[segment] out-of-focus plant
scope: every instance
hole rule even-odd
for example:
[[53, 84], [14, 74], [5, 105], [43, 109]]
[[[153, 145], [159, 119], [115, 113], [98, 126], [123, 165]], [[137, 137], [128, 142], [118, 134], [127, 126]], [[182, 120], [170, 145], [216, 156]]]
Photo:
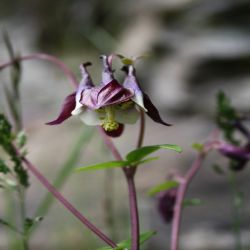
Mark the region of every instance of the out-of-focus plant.
[[222, 172], [227, 173], [230, 188], [232, 193], [233, 219], [233, 229], [235, 236], [235, 249], [239, 250], [243, 249], [241, 237], [241, 227], [243, 215], [244, 199], [244, 193], [240, 190], [240, 186], [237, 180], [237, 173], [240, 171], [244, 171], [250, 159], [250, 132], [248, 127], [246, 123], [249, 122], [249, 116], [238, 112], [230, 103], [230, 99], [226, 96], [224, 92], [220, 91], [217, 96], [217, 107], [216, 122], [224, 137], [225, 141], [219, 141], [217, 147], [216, 147], [220, 153], [228, 159], [228, 168], [226, 171], [222, 171], [223, 168], [217, 164], [215, 165], [215, 169], [221, 173]]

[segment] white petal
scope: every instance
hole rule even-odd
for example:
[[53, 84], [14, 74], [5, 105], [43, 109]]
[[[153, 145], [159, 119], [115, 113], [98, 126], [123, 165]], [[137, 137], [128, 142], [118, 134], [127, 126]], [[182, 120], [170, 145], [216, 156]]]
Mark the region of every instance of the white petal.
[[84, 123], [87, 125], [93, 126], [98, 125], [100, 125], [101, 124], [100, 117], [99, 113], [93, 110], [88, 109], [86, 108], [85, 110], [80, 113], [79, 117], [83, 122]]
[[138, 120], [139, 116], [139, 111], [134, 107], [124, 110], [118, 109], [115, 110], [115, 120], [120, 123], [125, 124], [132, 124], [136, 122]]
[[146, 112], [147, 112], [147, 110], [144, 105], [143, 98], [143, 93], [140, 91], [136, 91], [138, 92], [134, 94], [136, 95], [131, 99], [139, 106]]
[[83, 106], [80, 102], [76, 102], [76, 105], [74, 109], [71, 113], [73, 115], [78, 115], [84, 110]]

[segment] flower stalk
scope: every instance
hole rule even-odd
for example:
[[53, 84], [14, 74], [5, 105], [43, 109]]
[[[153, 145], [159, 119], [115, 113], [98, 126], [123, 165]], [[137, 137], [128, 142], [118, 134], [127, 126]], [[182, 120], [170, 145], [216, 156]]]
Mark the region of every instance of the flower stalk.
[[[110, 246], [113, 248], [117, 247], [116, 243], [114, 242], [108, 237], [103, 233], [85, 217], [66, 199], [63, 195], [52, 186], [49, 182], [38, 170], [27, 158], [23, 156], [22, 159], [27, 168], [43, 185], [61, 204], [79, 220], [96, 235]], [[20, 155], [18, 151], [17, 151], [19, 155]]]
[[179, 186], [177, 192], [176, 202], [174, 208], [174, 213], [172, 225], [171, 240], [171, 250], [178, 250], [180, 231], [183, 202], [188, 189], [191, 182], [200, 169], [208, 152], [214, 147], [214, 143], [209, 143], [211, 144], [204, 145], [204, 149], [200, 152], [190, 168], [184, 177], [178, 177]]

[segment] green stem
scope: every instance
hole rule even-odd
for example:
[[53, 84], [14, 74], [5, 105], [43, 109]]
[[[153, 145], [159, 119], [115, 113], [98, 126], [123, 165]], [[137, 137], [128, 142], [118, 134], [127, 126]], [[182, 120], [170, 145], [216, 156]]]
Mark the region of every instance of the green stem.
[[233, 229], [235, 240], [235, 250], [240, 250], [242, 249], [241, 234], [241, 224], [242, 204], [242, 196], [239, 190], [238, 190], [235, 172], [234, 171], [230, 171], [229, 176], [229, 182], [232, 194], [232, 198], [233, 218]]
[[25, 189], [24, 188], [20, 186], [18, 190], [20, 202], [20, 215], [22, 226], [22, 240], [23, 250], [29, 250], [28, 235], [27, 237], [26, 230], [26, 207], [25, 203], [26, 197]]

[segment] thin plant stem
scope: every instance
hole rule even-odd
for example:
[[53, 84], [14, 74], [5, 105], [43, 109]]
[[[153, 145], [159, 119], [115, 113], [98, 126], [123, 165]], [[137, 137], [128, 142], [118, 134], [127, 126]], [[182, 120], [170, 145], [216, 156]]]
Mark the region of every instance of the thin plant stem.
[[126, 177], [127, 180], [129, 196], [130, 215], [131, 225], [131, 237], [132, 241], [131, 246], [131, 250], [139, 250], [140, 248], [139, 240], [140, 234], [139, 217], [137, 201], [137, 197], [135, 184], [134, 179], [134, 175], [126, 174], [127, 178]]
[[23, 250], [29, 250], [28, 236], [26, 234], [26, 214], [25, 197], [26, 196], [25, 193], [26, 193], [23, 187], [20, 186], [19, 189], [20, 208], [20, 215], [22, 226], [22, 240]]
[[[129, 198], [130, 217], [131, 225], [131, 239], [132, 241], [131, 246], [131, 250], [139, 250], [140, 248], [139, 240], [140, 236], [139, 216], [138, 212], [137, 197], [135, 184], [134, 179], [137, 167], [129, 168], [131, 167], [127, 166], [123, 168], [123, 171], [127, 181]], [[123, 159], [113, 142], [105, 133], [103, 129], [99, 126], [99, 131], [106, 145], [110, 150], [116, 160], [121, 160]], [[140, 114], [140, 127], [138, 140], [137, 144], [137, 148], [141, 147], [143, 142], [144, 135], [145, 129], [145, 119], [144, 114], [141, 109]]]
[[178, 188], [176, 201], [174, 209], [174, 215], [172, 224], [171, 243], [171, 250], [178, 250], [179, 239], [180, 233], [181, 218], [182, 208], [183, 201], [186, 194], [189, 186], [192, 180], [199, 170], [203, 162], [206, 155], [207, 154], [203, 151], [201, 152], [200, 152], [198, 156], [184, 177], [180, 178], [179, 182], [179, 186]]
[[140, 127], [138, 140], [137, 144], [137, 148], [140, 148], [142, 146], [145, 132], [145, 115], [143, 110], [141, 108], [140, 111]]
[[234, 172], [230, 170], [229, 177], [229, 182], [232, 194], [232, 200], [233, 216], [233, 229], [235, 240], [235, 250], [240, 250], [242, 249], [241, 234], [241, 218], [242, 204], [242, 200], [241, 202], [242, 197], [240, 197], [240, 193], [237, 186], [236, 177]]
[[15, 58], [15, 60], [10, 61], [6, 63], [1, 64], [0, 66], [0, 70], [12, 65], [16, 63], [14, 62], [20, 61], [33, 60], [35, 59], [48, 61], [58, 66], [64, 73], [67, 77], [70, 82], [73, 86], [75, 89], [78, 85], [78, 82], [73, 72], [60, 60], [53, 56], [43, 53], [37, 53], [26, 56], [22, 56]]
[[26, 157], [22, 157], [22, 161], [23, 161], [27, 168], [43, 185], [51, 194], [53, 194], [56, 199], [70, 212], [78, 219], [88, 228], [101, 239], [105, 242], [110, 246], [114, 248], [118, 246], [109, 238], [103, 233], [95, 226], [82, 215], [66, 198], [62, 196], [62, 194], [55, 189], [48, 181], [38, 170]]

